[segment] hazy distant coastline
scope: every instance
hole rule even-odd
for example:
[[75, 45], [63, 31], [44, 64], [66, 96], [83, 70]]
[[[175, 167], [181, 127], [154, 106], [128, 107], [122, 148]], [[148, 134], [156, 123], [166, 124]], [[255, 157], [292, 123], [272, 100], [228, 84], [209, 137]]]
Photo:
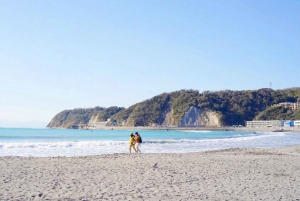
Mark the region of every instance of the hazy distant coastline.
[[1, 119], [0, 122], [0, 128], [45, 128], [47, 124], [47, 122], [37, 121], [20, 122], [16, 121], [12, 121]]

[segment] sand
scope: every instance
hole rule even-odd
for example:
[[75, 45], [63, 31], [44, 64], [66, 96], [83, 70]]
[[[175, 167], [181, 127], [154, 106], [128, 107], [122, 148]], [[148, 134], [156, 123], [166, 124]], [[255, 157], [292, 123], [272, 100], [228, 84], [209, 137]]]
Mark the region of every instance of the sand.
[[[232, 149], [197, 153], [177, 154], [118, 154], [82, 157], [53, 157], [43, 158], [21, 157], [0, 157], [0, 200], [148, 200], [258, 200], [300, 200], [300, 146], [280, 148], [264, 149]], [[152, 166], [157, 163], [156, 169]]]

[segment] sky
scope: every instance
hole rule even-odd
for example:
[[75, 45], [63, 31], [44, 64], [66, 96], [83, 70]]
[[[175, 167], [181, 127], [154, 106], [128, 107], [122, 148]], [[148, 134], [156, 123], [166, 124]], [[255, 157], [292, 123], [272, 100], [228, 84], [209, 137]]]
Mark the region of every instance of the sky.
[[49, 0], [8, 1], [0, 0], [0, 127], [15, 127], [27, 125], [31, 127], [45, 127], [55, 115], [65, 109], [118, 106], [127, 107], [162, 93], [186, 89], [194, 89], [199, 91], [238, 90], [252, 90], [270, 87], [270, 82], [274, 90], [300, 86], [300, 1], [296, 0], [211, 0], [150, 0], [146, 1], [134, 0], [113, 1], [109, 0], [80, 0], [76, 1], [66, 0], [55, 1]]

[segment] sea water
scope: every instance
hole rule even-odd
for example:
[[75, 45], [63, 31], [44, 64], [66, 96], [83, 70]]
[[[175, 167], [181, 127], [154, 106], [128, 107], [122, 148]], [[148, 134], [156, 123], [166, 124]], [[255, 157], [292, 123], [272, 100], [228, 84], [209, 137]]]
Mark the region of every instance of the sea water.
[[131, 132], [139, 132], [143, 140], [141, 147], [142, 153], [183, 153], [232, 148], [262, 148], [277, 147], [293, 145], [298, 145], [300, 142], [300, 133], [272, 132], [256, 132], [234, 131], [211, 131], [183, 130], [179, 131], [173, 130], [84, 130], [54, 129], [30, 129], [8, 128], [0, 128], [0, 156], [23, 156], [27, 157], [31, 156], [40, 157], [65, 156], [82, 156], [121, 153], [128, 153], [129, 143], [129, 136]]

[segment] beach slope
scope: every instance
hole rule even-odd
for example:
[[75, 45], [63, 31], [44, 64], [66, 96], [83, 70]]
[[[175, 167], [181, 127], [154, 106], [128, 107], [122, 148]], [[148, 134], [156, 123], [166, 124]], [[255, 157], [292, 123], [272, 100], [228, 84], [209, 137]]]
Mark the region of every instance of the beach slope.
[[0, 200], [148, 200], [261, 200], [299, 200], [300, 196], [300, 146], [289, 147], [266, 149], [233, 149], [196, 153], [174, 154], [120, 154], [80, 157], [53, 157], [44, 158], [0, 157]]

